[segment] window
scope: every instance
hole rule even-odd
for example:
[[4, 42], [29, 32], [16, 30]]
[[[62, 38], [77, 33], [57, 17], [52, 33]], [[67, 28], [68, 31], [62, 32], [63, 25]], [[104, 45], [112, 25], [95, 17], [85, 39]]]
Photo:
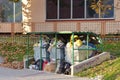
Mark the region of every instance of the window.
[[[0, 0], [0, 22], [14, 22], [15, 19], [15, 22], [21, 22], [22, 20], [22, 5], [21, 7], [22, 3], [20, 2], [15, 3], [15, 4], [14, 6], [13, 2], [6, 0]], [[15, 11], [15, 15], [13, 12]], [[15, 6], [15, 10], [14, 9]], [[14, 16], [15, 16], [15, 17], [14, 18]]]
[[46, 19], [51, 19], [49, 20], [53, 19], [57, 20], [68, 19], [66, 20], [73, 19], [113, 19], [114, 17], [114, 0], [46, 0]]
[[47, 12], [46, 10], [47, 14], [47, 19], [57, 19], [57, 0], [47, 0]]
[[84, 18], [84, 0], [74, 0], [73, 3], [73, 18]]
[[87, 18], [113, 18], [113, 12], [114, 12], [113, 8], [113, 4], [114, 4], [113, 0], [87, 0], [87, 12], [88, 10], [87, 14]]
[[71, 5], [70, 1], [72, 0], [60, 0], [59, 4], [60, 2], [59, 13], [60, 13], [59, 16], [60, 14], [59, 18], [62, 19], [69, 19], [71, 15]]

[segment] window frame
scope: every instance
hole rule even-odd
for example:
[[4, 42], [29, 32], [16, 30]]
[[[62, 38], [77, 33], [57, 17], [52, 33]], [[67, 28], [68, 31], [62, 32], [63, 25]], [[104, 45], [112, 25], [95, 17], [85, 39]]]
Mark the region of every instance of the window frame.
[[86, 12], [87, 8], [87, 0], [83, 0], [85, 1], [84, 4], [84, 18], [73, 18], [73, 0], [71, 0], [71, 7], [70, 5], [71, 9], [71, 12], [70, 10], [71, 14], [69, 19], [60, 19], [60, 15], [59, 8], [60, 10], [59, 1], [61, 0], [57, 0], [57, 18], [55, 19], [47, 19], [47, 0], [45, 0], [46, 2], [45, 1], [46, 5], [45, 3], [46, 11], [46, 20], [49, 21], [50, 21], [54, 20], [52, 21], [56, 20], [55, 21], [59, 20], [57, 21], [62, 20], [69, 20], [67, 21], [72, 20], [111, 20], [115, 19], [115, 11], [114, 4], [114, 0], [113, 1], [113, 17], [109, 18], [87, 18], [87, 10]]

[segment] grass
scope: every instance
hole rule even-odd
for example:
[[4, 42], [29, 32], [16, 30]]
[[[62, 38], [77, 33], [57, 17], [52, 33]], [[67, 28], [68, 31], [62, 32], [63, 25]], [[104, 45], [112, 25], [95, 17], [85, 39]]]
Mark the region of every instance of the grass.
[[[2, 43], [4, 42], [0, 43], [0, 55], [7, 59], [8, 62], [17, 61], [23, 61], [23, 56], [26, 55], [27, 46], [22, 44], [13, 43], [7, 42]], [[32, 54], [33, 54], [33, 49], [30, 49], [29, 53]], [[32, 48], [32, 47], [31, 46], [31, 48]]]
[[120, 48], [119, 50], [120, 46], [120, 41], [113, 42], [111, 41], [109, 42], [104, 42], [103, 52], [104, 51], [110, 52], [112, 55], [119, 57], [120, 57]]
[[[8, 35], [0, 35], [1, 39], [0, 37], [0, 55], [6, 58], [7, 58], [8, 62], [17, 61], [15, 60], [19, 61], [23, 61], [23, 56], [26, 55], [27, 51], [26, 53], [27, 49], [27, 46], [28, 42], [27, 41], [28, 39], [26, 35], [16, 35], [13, 37], [12, 37]], [[29, 47], [30, 45], [29, 54], [33, 54], [33, 44], [37, 42], [39, 38], [40, 37], [36, 37], [32, 36], [29, 38], [29, 45], [30, 43]]]
[[90, 68], [81, 72], [80, 72], [76, 74], [75, 75], [75, 76], [86, 77], [86, 76], [89, 77], [94, 77], [100, 75], [104, 76], [104, 80], [120, 80], [120, 48], [119, 50], [120, 46], [120, 42], [119, 41], [117, 42], [104, 42], [104, 46], [103, 50], [109, 52], [113, 55], [117, 57], [116, 59], [106, 61], [99, 65], [92, 68]]

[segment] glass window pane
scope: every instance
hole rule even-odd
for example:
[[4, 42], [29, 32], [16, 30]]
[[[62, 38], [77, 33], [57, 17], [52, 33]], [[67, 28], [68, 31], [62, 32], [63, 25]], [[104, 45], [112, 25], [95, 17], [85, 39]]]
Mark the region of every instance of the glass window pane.
[[84, 0], [73, 0], [73, 18], [84, 18]]
[[113, 18], [114, 16], [114, 0], [87, 0], [87, 12], [86, 10], [87, 14], [87, 18]]
[[22, 2], [19, 2], [15, 3], [15, 22], [21, 22], [22, 20]]
[[105, 18], [113, 18], [114, 16], [114, 0], [103, 0], [104, 9], [102, 11], [102, 17]]
[[[13, 7], [13, 2], [6, 0], [0, 0], [0, 22], [13, 22], [14, 16], [13, 9], [14, 5]], [[17, 3], [15, 3], [15, 22], [21, 22], [22, 20], [22, 8], [21, 4], [23, 3], [19, 2]]]
[[46, 18], [49, 19], [57, 19], [57, 0], [45, 0], [47, 1], [46, 5], [46, 9], [47, 10], [46, 13], [47, 11], [46, 15], [47, 14]]
[[60, 17], [59, 15], [60, 19], [69, 19], [71, 14], [71, 0], [60, 0], [60, 7], [59, 12], [60, 10]]
[[87, 16], [87, 18], [94, 18], [95, 13], [96, 15], [95, 9], [93, 9], [95, 4], [96, 4], [96, 0], [87, 0], [87, 6], [86, 4], [87, 8], [86, 10]]

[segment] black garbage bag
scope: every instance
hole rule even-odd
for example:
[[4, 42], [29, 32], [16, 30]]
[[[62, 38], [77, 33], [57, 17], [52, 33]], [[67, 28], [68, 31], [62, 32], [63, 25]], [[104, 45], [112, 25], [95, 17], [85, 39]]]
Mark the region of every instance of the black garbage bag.
[[64, 74], [69, 75], [71, 72], [71, 67], [70, 69], [71, 64], [67, 62], [61, 62], [60, 65], [59, 70], [56, 72], [59, 74]]
[[[34, 66], [35, 64], [35, 69], [37, 70], [42, 70], [43, 69], [42, 65], [43, 67], [43, 62], [45, 62], [41, 59], [37, 59], [39, 60], [35, 61]], [[40, 69], [40, 68], [41, 68], [42, 69]]]
[[71, 74], [71, 67], [70, 69], [71, 64], [67, 62], [65, 62], [64, 71], [65, 69], [64, 74], [69, 75]]

